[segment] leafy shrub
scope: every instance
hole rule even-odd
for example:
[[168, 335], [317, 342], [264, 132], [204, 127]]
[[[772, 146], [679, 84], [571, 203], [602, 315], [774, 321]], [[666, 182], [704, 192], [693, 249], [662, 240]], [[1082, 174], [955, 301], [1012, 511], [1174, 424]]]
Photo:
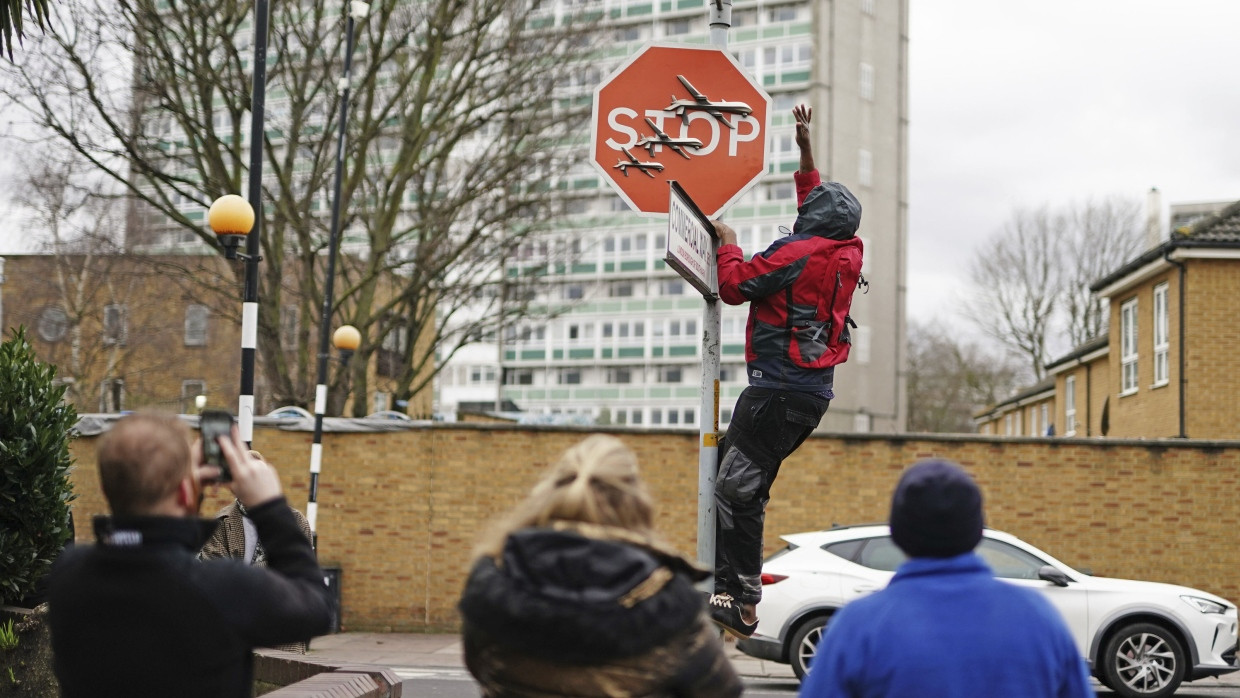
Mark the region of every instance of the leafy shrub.
[[55, 367], [37, 360], [22, 328], [18, 327], [11, 339], [0, 344], [0, 602], [11, 604], [20, 602], [31, 594], [65, 544], [70, 534], [69, 503], [74, 497], [68, 475], [72, 462], [68, 446], [77, 417], [76, 409], [62, 400], [67, 387], [55, 384]]

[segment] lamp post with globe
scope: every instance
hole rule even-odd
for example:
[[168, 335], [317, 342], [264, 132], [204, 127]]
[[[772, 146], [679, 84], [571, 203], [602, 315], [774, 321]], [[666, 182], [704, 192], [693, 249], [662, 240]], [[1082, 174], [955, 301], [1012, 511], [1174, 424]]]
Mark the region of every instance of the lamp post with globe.
[[[248, 238], [256, 222], [254, 207], [245, 199], [233, 193], [216, 198], [208, 212], [208, 223], [219, 239], [227, 259], [244, 259], [247, 264], [245, 296], [243, 302], [242, 325], [242, 359], [239, 402], [237, 414], [239, 431], [242, 439], [248, 445], [252, 443], [254, 408], [254, 382], [258, 313], [258, 303], [256, 283], [252, 294], [250, 287], [251, 268], [258, 260]], [[245, 253], [238, 251], [244, 239], [247, 243]]]

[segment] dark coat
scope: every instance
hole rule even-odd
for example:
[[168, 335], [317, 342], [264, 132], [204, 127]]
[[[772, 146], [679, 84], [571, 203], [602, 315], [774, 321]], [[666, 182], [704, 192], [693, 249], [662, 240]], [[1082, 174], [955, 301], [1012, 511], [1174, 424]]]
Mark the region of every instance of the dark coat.
[[623, 531], [597, 526], [562, 524], [553, 529], [524, 529], [509, 536], [500, 559], [483, 557], [474, 565], [460, 603], [466, 663], [487, 696], [577, 696], [588, 697], [643, 696], [697, 696], [719, 698], [740, 695], [743, 687], [724, 653], [717, 633], [706, 618], [703, 597], [692, 584], [704, 574], [680, 557]]
[[56, 674], [64, 697], [157, 695], [249, 697], [252, 693], [252, 649], [329, 633], [336, 608], [312, 549], [283, 497], [250, 510], [268, 557], [268, 569], [248, 566], [236, 560], [198, 561], [195, 556], [216, 522], [164, 517], [96, 518], [98, 544], [69, 547], [56, 562], [50, 575], [49, 616]]

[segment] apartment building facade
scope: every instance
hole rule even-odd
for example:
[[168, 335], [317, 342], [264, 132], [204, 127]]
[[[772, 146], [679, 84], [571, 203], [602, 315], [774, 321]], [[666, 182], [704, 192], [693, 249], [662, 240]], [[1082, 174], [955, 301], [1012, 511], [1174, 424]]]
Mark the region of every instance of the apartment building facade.
[[[764, 249], [791, 226], [797, 215], [792, 175], [799, 165], [791, 107], [804, 102], [814, 108], [812, 131], [817, 165], [823, 177], [844, 183], [857, 195], [864, 209], [861, 227], [869, 292], [855, 295], [852, 315], [858, 324], [850, 360], [836, 370], [835, 395], [821, 429], [838, 432], [901, 432], [904, 428], [905, 269], [907, 212], [907, 1], [835, 0], [829, 2], [745, 0], [734, 3], [728, 49], [772, 98], [768, 173], [724, 214], [747, 256]], [[499, 330], [494, 344], [476, 344], [447, 361], [437, 383], [437, 411], [452, 416], [458, 404], [489, 396], [514, 405], [527, 415], [643, 428], [697, 426], [704, 299], [664, 263], [666, 220], [634, 215], [583, 158], [559, 182], [572, 215], [555, 234], [522, 246], [513, 262], [514, 273], [541, 263], [552, 272], [537, 301], [551, 311], [549, 318], [528, 320]], [[699, 0], [603, 0], [597, 3], [609, 19], [607, 59], [584, 83], [564, 87], [564, 98], [587, 104], [596, 82], [649, 41], [708, 43], [707, 11]], [[745, 386], [744, 339], [747, 307], [723, 307], [719, 419], [727, 425], [735, 399]], [[581, 3], [548, 3], [548, 16], [558, 17]]]

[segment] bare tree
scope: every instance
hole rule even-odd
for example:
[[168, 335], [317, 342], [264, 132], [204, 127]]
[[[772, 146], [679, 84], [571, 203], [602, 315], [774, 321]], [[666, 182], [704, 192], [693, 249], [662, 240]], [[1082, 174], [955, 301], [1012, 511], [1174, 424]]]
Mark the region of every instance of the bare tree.
[[908, 330], [908, 430], [912, 432], [965, 433], [974, 431], [972, 417], [981, 408], [993, 404], [1017, 388], [1029, 375], [1009, 353], [990, 352], [979, 344], [951, 336], [938, 326], [914, 324]]
[[1106, 308], [1089, 290], [1089, 285], [1131, 257], [1140, 249], [1143, 232], [1140, 202], [1119, 198], [1110, 198], [1069, 205], [1057, 210], [1046, 205], [1036, 210], [1016, 210], [1006, 225], [977, 250], [970, 264], [971, 293], [964, 303], [964, 313], [985, 333], [1024, 357], [1035, 378], [1042, 379], [1051, 348], [1066, 343], [1075, 346], [1096, 336], [1106, 328]]
[[[504, 275], [505, 256], [517, 243], [545, 232], [554, 218], [555, 179], [578, 154], [559, 146], [578, 140], [589, 106], [566, 103], [559, 88], [589, 64], [581, 61], [593, 23], [551, 15], [534, 0], [434, 0], [375, 4], [359, 31], [341, 195], [343, 245], [332, 322], [354, 324], [364, 335], [351, 380], [355, 390], [365, 393], [365, 364], [394, 332], [403, 334], [400, 368], [385, 387], [404, 398], [428, 385], [438, 358], [450, 357], [479, 328], [531, 311], [528, 304], [501, 305], [502, 293], [478, 293], [480, 288], [513, 282]], [[9, 67], [4, 93], [46, 137], [62, 144], [126, 189], [135, 202], [127, 248], [151, 248], [186, 233], [220, 249], [199, 216], [216, 196], [241, 192], [248, 169], [250, 2], [197, 3], [127, 0], [101, 5], [85, 0], [67, 0], [54, 11], [61, 31], [40, 39], [39, 56]], [[276, 58], [268, 67], [264, 157], [259, 351], [268, 392], [279, 403], [309, 404], [313, 392], [317, 326], [322, 300], [339, 109], [337, 84], [344, 38], [342, 4], [325, 0], [272, 4], [271, 43]], [[281, 343], [281, 318], [297, 317], [295, 347]], [[333, 380], [333, 395], [348, 378], [341, 370]], [[466, 315], [461, 309], [482, 303], [485, 312]]]
[[73, 161], [58, 158], [56, 149], [42, 148], [29, 153], [31, 166], [20, 179], [13, 201], [30, 212], [32, 222], [48, 236], [42, 244], [52, 259], [52, 274], [41, 282], [53, 286], [53, 294], [65, 315], [68, 355], [59, 361], [62, 378], [69, 378], [65, 398], [85, 411], [95, 411], [94, 398], [111, 378], [125, 351], [125, 343], [112, 334], [84, 333], [84, 326], [102, 307], [101, 299], [116, 297], [107, 286], [123, 283], [123, 279], [110, 273], [119, 248], [113, 241], [121, 225], [115, 200], [103, 194], [97, 182], [91, 182]]
[[1089, 290], [1090, 286], [1142, 251], [1144, 236], [1144, 210], [1139, 200], [1111, 197], [1087, 202], [1068, 210], [1068, 235], [1065, 242], [1063, 302], [1068, 338], [1072, 346], [1077, 346], [1100, 335], [1107, 327], [1109, 306]]

